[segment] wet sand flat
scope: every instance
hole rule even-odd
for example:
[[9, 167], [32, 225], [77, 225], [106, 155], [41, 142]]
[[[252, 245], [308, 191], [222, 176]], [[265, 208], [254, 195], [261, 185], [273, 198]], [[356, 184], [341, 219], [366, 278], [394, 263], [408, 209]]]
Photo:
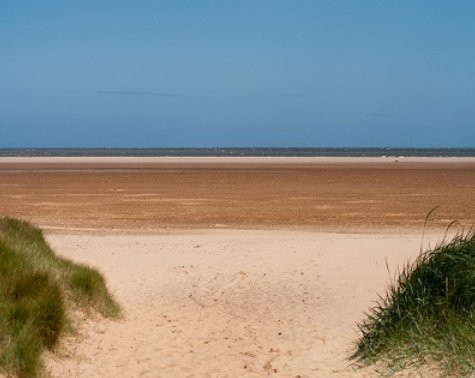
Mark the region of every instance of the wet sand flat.
[[88, 228], [141, 230], [170, 228], [314, 228], [332, 230], [365, 229], [370, 230], [420, 227], [430, 208], [438, 206], [439, 219], [432, 223], [443, 225], [452, 220], [457, 220], [466, 225], [475, 224], [475, 158], [469, 158], [255, 158], [0, 158], [0, 214], [21, 217], [48, 228]]

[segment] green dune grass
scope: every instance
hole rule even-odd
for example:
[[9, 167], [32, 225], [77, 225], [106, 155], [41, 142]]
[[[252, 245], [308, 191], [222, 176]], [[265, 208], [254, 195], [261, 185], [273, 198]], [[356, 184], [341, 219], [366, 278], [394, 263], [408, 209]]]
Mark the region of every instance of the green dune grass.
[[457, 235], [451, 240], [421, 254], [413, 264], [406, 265], [395, 281], [389, 285], [386, 297], [381, 297], [377, 305], [370, 310], [366, 320], [359, 327], [362, 336], [357, 343], [357, 349], [353, 357], [366, 364], [378, 362], [393, 371], [413, 365], [418, 366], [429, 363], [433, 366], [438, 366], [444, 374], [458, 376], [475, 374], [475, 233], [471, 232]]
[[42, 231], [25, 222], [6, 217], [0, 219], [0, 368], [5, 374], [23, 377], [37, 376], [41, 371], [41, 354], [44, 348], [53, 349], [68, 324], [68, 309], [77, 308], [89, 313], [91, 308], [106, 317], [115, 318], [120, 315], [120, 308], [107, 289], [104, 279], [99, 272], [85, 265], [77, 264], [56, 255], [45, 241]]

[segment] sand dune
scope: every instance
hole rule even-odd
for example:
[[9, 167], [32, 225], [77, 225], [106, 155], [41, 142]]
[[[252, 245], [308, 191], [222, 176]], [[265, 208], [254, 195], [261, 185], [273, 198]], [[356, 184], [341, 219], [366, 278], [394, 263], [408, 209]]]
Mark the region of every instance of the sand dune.
[[97, 267], [106, 275], [110, 287], [124, 307], [125, 320], [118, 322], [100, 320], [83, 325], [79, 336], [67, 339], [61, 348], [63, 357], [49, 356], [46, 364], [54, 376], [143, 376], [156, 377], [217, 376], [263, 376], [269, 374], [290, 377], [373, 375], [369, 369], [354, 371], [348, 359], [356, 336], [356, 325], [388, 280], [385, 258], [391, 270], [417, 254], [420, 244], [419, 235], [330, 234], [298, 231], [205, 230], [155, 235], [67, 234], [49, 234], [48, 239], [58, 253]]

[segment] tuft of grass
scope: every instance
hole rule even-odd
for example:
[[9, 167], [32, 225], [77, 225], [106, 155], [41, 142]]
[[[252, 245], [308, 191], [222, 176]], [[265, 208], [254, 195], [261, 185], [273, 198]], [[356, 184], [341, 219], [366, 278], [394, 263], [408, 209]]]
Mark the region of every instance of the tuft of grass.
[[104, 316], [113, 318], [120, 316], [120, 307], [108, 291], [104, 279], [98, 271], [84, 265], [76, 264], [55, 254], [45, 240], [42, 231], [25, 222], [6, 217], [0, 219], [0, 369], [9, 375], [13, 374], [22, 377], [35, 377], [41, 372], [41, 353], [44, 348], [52, 349], [56, 346], [61, 335], [66, 329], [68, 308], [72, 306], [88, 312], [91, 307]]
[[105, 316], [110, 317], [116, 317], [120, 311], [119, 306], [108, 292], [104, 278], [97, 270], [84, 265], [76, 265], [71, 271], [68, 280], [68, 285], [78, 300], [85, 304], [94, 306], [93, 307], [98, 311]]
[[411, 264], [406, 264], [395, 280], [388, 287], [386, 297], [380, 297], [378, 302], [367, 315], [367, 319], [358, 327], [361, 333], [353, 358], [367, 364], [379, 362], [393, 371], [411, 366], [420, 366], [428, 362], [442, 369], [444, 374], [461, 376], [475, 374], [475, 232], [457, 234], [453, 239], [423, 253]]

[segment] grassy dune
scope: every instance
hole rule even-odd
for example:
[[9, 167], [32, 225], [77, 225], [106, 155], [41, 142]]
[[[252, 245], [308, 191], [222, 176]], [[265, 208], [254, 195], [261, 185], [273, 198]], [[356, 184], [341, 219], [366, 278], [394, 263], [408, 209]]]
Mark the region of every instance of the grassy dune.
[[116, 317], [120, 315], [120, 308], [108, 291], [103, 278], [99, 272], [87, 266], [73, 263], [69, 260], [59, 257], [54, 253], [44, 239], [42, 231], [25, 222], [9, 218], [0, 218], [0, 368], [5, 373], [28, 377], [38, 375], [41, 371], [41, 353], [44, 348], [52, 349], [56, 345], [68, 322], [68, 310], [72, 308], [82, 309], [88, 314], [90, 307], [106, 317]]
[[445, 375], [475, 375], [475, 232], [455, 236], [450, 242], [441, 244], [435, 248], [425, 252], [412, 264], [406, 266], [395, 281], [388, 288], [387, 295], [380, 298], [379, 302], [369, 313], [366, 321], [360, 325], [361, 337], [357, 344], [357, 350], [354, 357], [367, 364], [379, 362], [393, 371], [413, 365], [421, 365], [427, 362], [441, 368]]

